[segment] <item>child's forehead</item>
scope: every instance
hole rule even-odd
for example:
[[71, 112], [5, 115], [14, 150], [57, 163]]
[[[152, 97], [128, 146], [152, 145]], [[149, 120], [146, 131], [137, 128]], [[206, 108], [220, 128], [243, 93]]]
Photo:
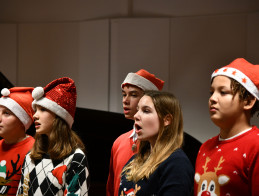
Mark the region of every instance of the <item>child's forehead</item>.
[[0, 109], [3, 110], [7, 110], [12, 111], [10, 109], [3, 105], [0, 105]]
[[142, 92], [144, 91], [140, 88], [134, 85], [130, 84], [125, 84], [122, 89], [122, 91], [131, 91]]
[[[9, 113], [14, 114], [10, 109], [3, 105], [0, 105], [0, 111], [8, 111]], [[15, 114], [15, 116], [16, 116], [16, 115]]]
[[216, 76], [212, 79], [211, 84], [211, 86], [216, 85], [226, 86], [230, 86], [231, 84], [231, 79], [228, 77], [223, 75], [220, 75]]

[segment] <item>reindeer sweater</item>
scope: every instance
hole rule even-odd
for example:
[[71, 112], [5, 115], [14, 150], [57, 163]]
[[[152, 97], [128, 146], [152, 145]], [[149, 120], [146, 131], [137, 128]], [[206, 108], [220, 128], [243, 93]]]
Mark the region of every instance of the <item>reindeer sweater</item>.
[[[166, 160], [162, 162], [154, 172], [150, 175], [149, 179], [145, 179], [141, 180], [136, 183], [127, 180], [125, 174], [122, 174], [119, 192], [119, 196], [132, 196], [130, 195], [143, 196], [190, 196], [193, 188], [193, 182], [194, 170], [192, 165], [185, 153], [180, 149], [178, 149], [169, 156]], [[134, 155], [129, 161], [129, 162], [134, 159]]]
[[32, 147], [34, 143], [34, 138], [30, 136], [24, 140], [15, 144], [5, 144], [4, 139], [0, 140], [0, 195], [16, 195], [17, 190], [19, 183], [21, 175], [21, 170], [25, 155], [27, 154]]
[[232, 139], [220, 141], [218, 136], [214, 137], [203, 144], [201, 147], [197, 157], [196, 163], [194, 195], [197, 196], [205, 195], [218, 196], [239, 196], [243, 195], [250, 196], [259, 196], [259, 129], [254, 126], [251, 130], [233, 138]]
[[38, 161], [32, 161], [29, 154], [26, 155], [22, 169], [22, 175], [19, 186], [18, 190], [17, 195], [27, 195], [36, 196], [40, 195], [53, 196], [63, 196], [67, 195], [71, 196], [88, 195], [88, 188], [87, 183], [88, 173], [87, 162], [85, 154], [80, 149], [76, 149], [74, 153], [73, 153], [63, 160], [59, 161], [52, 161], [48, 155], [44, 155], [43, 159]]

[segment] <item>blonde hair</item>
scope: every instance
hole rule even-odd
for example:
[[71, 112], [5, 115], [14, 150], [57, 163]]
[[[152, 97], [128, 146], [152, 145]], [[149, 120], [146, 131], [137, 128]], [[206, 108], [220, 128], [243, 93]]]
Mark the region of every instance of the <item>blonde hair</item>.
[[[157, 139], [151, 153], [149, 142], [145, 141], [140, 141], [139, 151], [134, 159], [127, 165], [125, 167], [122, 172], [126, 174], [127, 180], [136, 182], [144, 178], [148, 179], [152, 173], [156, 170], [161, 163], [165, 160], [177, 149], [181, 147], [183, 140], [183, 119], [182, 114], [181, 107], [179, 102], [173, 94], [165, 92], [157, 91], [146, 91], [144, 96], [149, 96], [152, 100], [157, 113], [159, 118], [160, 126]], [[164, 120], [168, 115], [171, 119], [170, 125], [164, 126]]]
[[49, 137], [47, 135], [43, 134], [36, 134], [35, 138], [35, 142], [31, 151], [31, 155], [30, 156], [32, 160], [41, 160], [44, 154], [48, 154], [52, 160], [61, 160], [65, 158], [78, 148], [79, 148], [85, 152], [85, 148], [83, 143], [79, 137], [77, 135], [69, 126], [66, 121], [61, 118], [57, 115], [53, 123], [53, 127]]

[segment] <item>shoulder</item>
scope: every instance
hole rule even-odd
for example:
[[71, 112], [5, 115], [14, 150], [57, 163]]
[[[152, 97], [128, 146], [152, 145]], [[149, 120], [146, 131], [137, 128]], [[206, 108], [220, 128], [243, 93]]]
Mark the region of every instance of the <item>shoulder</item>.
[[133, 131], [134, 130], [131, 130], [127, 132], [123, 134], [122, 134], [114, 141], [113, 146], [119, 145], [118, 144], [122, 141], [123, 141], [128, 138], [129, 138]]
[[187, 156], [182, 149], [178, 149], [172, 153], [168, 158], [167, 161], [170, 162], [173, 160], [180, 161], [185, 161], [189, 160]]
[[32, 136], [28, 136], [30, 137], [27, 137], [25, 141], [26, 141], [27, 145], [31, 145], [32, 146], [34, 144], [35, 140]]
[[25, 139], [29, 142], [34, 142], [36, 140], [31, 136], [29, 136]]
[[84, 152], [79, 148], [78, 148], [70, 155], [73, 159], [74, 161], [75, 159], [78, 160], [86, 159], [86, 156]]
[[218, 144], [219, 140], [219, 135], [215, 136], [211, 138], [206, 141], [201, 145], [200, 150], [204, 148], [207, 148], [205, 149], [210, 148], [212, 147], [213, 148]]
[[193, 167], [189, 159], [182, 149], [178, 149], [172, 153], [160, 166], [163, 167], [171, 168], [181, 171], [183, 170], [181, 169], [193, 171]]
[[30, 156], [31, 154], [31, 152], [28, 152], [25, 157], [24, 162], [30, 163], [32, 160]]
[[192, 188], [192, 184], [193, 186], [194, 169], [190, 161], [183, 151], [181, 150], [183, 149], [178, 149], [170, 155], [164, 162], [162, 162], [154, 173], [153, 177], [155, 178], [157, 177], [161, 180], [160, 182], [165, 185], [166, 184], [175, 184], [175, 183], [179, 185], [178, 189], [179, 188], [181, 189], [180, 187], [185, 186], [186, 191]]

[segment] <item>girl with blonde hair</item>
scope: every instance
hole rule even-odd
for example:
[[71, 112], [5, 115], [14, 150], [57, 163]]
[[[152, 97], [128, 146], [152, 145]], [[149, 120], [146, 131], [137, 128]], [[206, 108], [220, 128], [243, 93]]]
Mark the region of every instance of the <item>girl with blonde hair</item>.
[[138, 106], [138, 112], [134, 115], [136, 132], [138, 136], [139, 145], [139, 152], [131, 158], [124, 168], [121, 175], [121, 183], [119, 193], [120, 196], [129, 195], [175, 195], [179, 196], [184, 195], [191, 195], [193, 183], [194, 170], [188, 158], [180, 148], [183, 141], [183, 122], [182, 113], [179, 101], [171, 93], [156, 91], [146, 91], [144, 96], [140, 100]]

